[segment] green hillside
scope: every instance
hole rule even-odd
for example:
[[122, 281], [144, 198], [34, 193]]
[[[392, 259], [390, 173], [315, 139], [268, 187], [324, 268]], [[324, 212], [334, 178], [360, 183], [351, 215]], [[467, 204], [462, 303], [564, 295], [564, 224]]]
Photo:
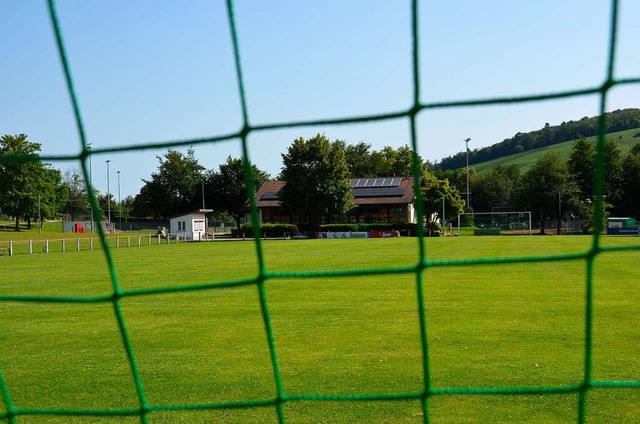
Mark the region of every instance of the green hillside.
[[[576, 140], [572, 140], [566, 142], [507, 156], [472, 165], [476, 172], [481, 174], [488, 172], [495, 167], [499, 165], [505, 166], [510, 165], [516, 165], [522, 173], [526, 172], [543, 154], [549, 151], [555, 151], [562, 160], [568, 160]], [[640, 142], [640, 128], [633, 129], [607, 134], [607, 140], [615, 139], [619, 146], [624, 157], [633, 145]], [[597, 136], [587, 137], [588, 142], [595, 144]]]

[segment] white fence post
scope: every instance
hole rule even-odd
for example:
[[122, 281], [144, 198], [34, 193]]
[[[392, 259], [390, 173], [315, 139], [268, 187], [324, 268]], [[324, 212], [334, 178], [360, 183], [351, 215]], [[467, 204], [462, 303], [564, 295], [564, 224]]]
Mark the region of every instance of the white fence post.
[[49, 253], [49, 240], [47, 240], [49, 239], [45, 240], [45, 244], [44, 251], [45, 253]]
[[138, 247], [142, 246], [141, 245], [141, 237], [142, 236], [138, 235]]
[[76, 247], [76, 251], [78, 251], [79, 253], [80, 249], [80, 240], [81, 239], [77, 238]]
[[119, 242], [120, 238], [118, 235], [116, 238], [116, 246], [114, 247], [119, 248]]
[[94, 250], [93, 249], [93, 239], [91, 236], [90, 241], [90, 251]]
[[65, 239], [62, 239], [62, 252], [65, 252], [66, 250], [66, 246]]
[[29, 240], [29, 254], [33, 254], [33, 240]]
[[13, 255], [13, 243], [10, 239], [9, 244], [9, 254], [10, 256]]

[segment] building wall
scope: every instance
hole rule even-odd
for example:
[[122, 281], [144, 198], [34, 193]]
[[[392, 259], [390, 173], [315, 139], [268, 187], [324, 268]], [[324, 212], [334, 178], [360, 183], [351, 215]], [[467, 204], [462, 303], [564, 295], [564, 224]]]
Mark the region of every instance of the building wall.
[[190, 214], [172, 218], [170, 221], [170, 228], [169, 230], [170, 234], [186, 234], [186, 238], [189, 240], [201, 240], [206, 232], [206, 222], [205, 215], [201, 214]]
[[[345, 215], [335, 215], [331, 217], [331, 223], [414, 223], [418, 220], [415, 215], [415, 209], [412, 204], [407, 205], [360, 205], [352, 211]], [[267, 223], [300, 224], [305, 224], [306, 220], [302, 217], [293, 217], [282, 208], [274, 207], [259, 209], [260, 215], [260, 222]], [[327, 219], [323, 219], [321, 224], [326, 224]], [[247, 220], [250, 220], [250, 215], [247, 215]]]

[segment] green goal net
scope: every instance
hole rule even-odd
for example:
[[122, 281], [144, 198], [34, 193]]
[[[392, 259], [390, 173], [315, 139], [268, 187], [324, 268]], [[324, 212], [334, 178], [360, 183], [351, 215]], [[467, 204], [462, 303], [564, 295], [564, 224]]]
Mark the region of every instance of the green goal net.
[[[121, 419], [128, 417], [145, 422], [152, 421], [154, 413], [171, 411], [188, 414], [196, 411], [261, 410], [270, 409], [278, 422], [285, 423], [288, 417], [287, 406], [294, 403], [363, 403], [412, 401], [420, 404], [421, 412], [412, 417], [414, 421], [429, 422], [433, 420], [433, 404], [444, 397], [472, 397], [485, 399], [498, 396], [537, 396], [550, 397], [570, 394], [576, 398], [575, 422], [582, 423], [588, 420], [590, 394], [597, 390], [624, 390], [637, 393], [640, 388], [640, 379], [599, 379], [594, 377], [594, 277], [598, 259], [605, 255], [640, 250], [640, 243], [612, 247], [602, 242], [601, 229], [596, 227], [587, 251], [544, 255], [506, 254], [496, 257], [471, 257], [464, 259], [441, 259], [432, 257], [426, 248], [427, 238], [420, 227], [416, 240], [416, 263], [409, 266], [373, 267], [349, 270], [329, 269], [314, 271], [274, 271], [267, 266], [264, 253], [265, 242], [258, 237], [253, 241], [258, 269], [252, 278], [174, 287], [164, 285], [144, 290], [126, 290], [118, 279], [117, 265], [102, 226], [98, 224], [105, 259], [108, 264], [112, 286], [111, 294], [106, 296], [52, 296], [30, 293], [12, 294], [0, 293], [0, 313], [10, 304], [110, 305], [115, 313], [116, 326], [126, 352], [127, 365], [135, 385], [137, 406], [118, 409], [36, 408], [17, 405], [12, 397], [13, 387], [7, 375], [4, 359], [0, 355], [0, 422], [39, 422], [43, 417], [56, 418], [63, 422], [74, 419]], [[451, 387], [434, 384], [431, 373], [431, 350], [438, 342], [428, 337], [430, 329], [429, 312], [425, 299], [430, 272], [442, 270], [473, 270], [485, 264], [538, 264], [547, 262], [559, 264], [557, 278], [579, 278], [584, 295], [583, 309], [580, 317], [582, 329], [582, 371], [581, 380], [574, 384], [534, 384], [527, 386], [479, 386]], [[397, 275], [411, 275], [416, 300], [414, 321], [419, 329], [421, 388], [417, 391], [385, 393], [371, 392], [344, 394], [340, 391], [321, 394], [304, 392], [291, 393], [285, 389], [279, 356], [279, 340], [275, 331], [267, 287], [273, 280], [325, 280], [329, 278]], [[128, 320], [123, 308], [123, 301], [134, 299], [140, 302], [150, 298], [185, 292], [218, 292], [247, 286], [256, 288], [273, 377], [274, 396], [267, 398], [247, 398], [235, 401], [188, 404], [149, 402]], [[566, 98], [600, 96], [600, 118], [597, 145], [594, 218], [596, 225], [602, 222], [603, 185], [606, 148], [606, 104], [612, 88], [640, 84], [640, 76], [619, 79], [615, 74], [616, 38], [620, 16], [618, 0], [612, 0], [608, 48], [608, 73], [605, 81], [586, 88], [514, 97], [500, 97], [433, 103], [421, 102], [418, 10], [420, 1], [411, 2], [411, 34], [412, 56], [406, 59], [412, 62], [412, 104], [406, 109], [380, 114], [257, 125], [250, 124], [243, 77], [242, 50], [235, 21], [233, 0], [226, 3], [234, 55], [234, 62], [242, 111], [242, 127], [236, 133], [218, 135], [196, 140], [168, 140], [159, 147], [179, 147], [237, 141], [241, 146], [253, 228], [259, 228], [259, 217], [255, 199], [249, 149], [249, 134], [290, 128], [404, 120], [409, 124], [415, 181], [417, 215], [420, 223], [424, 216], [419, 184], [420, 166], [416, 153], [421, 143], [417, 133], [417, 117], [441, 109], [521, 104]], [[55, 0], [48, 0], [48, 7], [82, 148], [79, 155], [50, 156], [39, 159], [80, 162], [87, 181], [89, 154], [138, 151], [158, 148], [159, 144], [132, 144], [122, 147], [89, 148], [83, 120], [83, 109], [76, 95], [72, 69], [65, 51], [64, 29], [57, 16]], [[580, 276], [563, 274], [562, 263], [583, 263]], [[100, 223], [102, 219], [94, 192], [89, 192], [94, 221]], [[0, 156], [1, 163], [26, 162], [34, 158], [18, 155]], [[519, 218], [504, 225], [519, 225], [517, 231], [527, 227]], [[359, 417], [363, 421], [375, 421], [375, 417]], [[4, 268], [0, 278], [6, 278]]]

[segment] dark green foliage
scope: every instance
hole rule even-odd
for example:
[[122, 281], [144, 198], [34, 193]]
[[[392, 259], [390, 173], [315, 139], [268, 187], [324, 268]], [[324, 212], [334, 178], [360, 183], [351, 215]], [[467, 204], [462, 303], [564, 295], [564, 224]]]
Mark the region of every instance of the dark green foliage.
[[364, 231], [359, 229], [359, 224], [326, 224], [320, 226], [320, 231], [335, 232], [351, 232]]
[[167, 218], [185, 212], [195, 210], [201, 207], [201, 189], [204, 167], [199, 164], [193, 149], [189, 148], [186, 155], [170, 148], [164, 155], [156, 157], [159, 163], [158, 172], [152, 174], [150, 180], [143, 180], [144, 184], [134, 203], [134, 214], [142, 217], [151, 215], [156, 218]]
[[[412, 176], [412, 166], [413, 156], [411, 148], [406, 145], [402, 146], [397, 149], [387, 146], [379, 151], [370, 151], [371, 145], [363, 142], [353, 145], [345, 145], [345, 153], [349, 174], [349, 178], [394, 177], [408, 177]], [[417, 157], [420, 169], [420, 174], [424, 173], [427, 169], [427, 163], [419, 156]]]
[[280, 178], [286, 183], [279, 193], [283, 207], [302, 217], [314, 228], [318, 228], [323, 217], [328, 220], [333, 215], [344, 214], [353, 208], [354, 204], [348, 177], [348, 169], [345, 154], [344, 142], [337, 140], [331, 143], [326, 136], [319, 134], [307, 140], [298, 137], [289, 148], [286, 154], [282, 154], [283, 166]]
[[497, 208], [503, 208], [512, 207], [517, 204], [517, 194], [521, 188], [521, 176], [519, 168], [515, 165], [505, 166], [504, 167], [499, 165], [487, 174], [475, 175], [471, 180], [472, 203], [474, 211], [478, 212], [495, 210]]
[[[233, 158], [229, 156], [224, 164], [220, 164], [218, 172], [212, 171], [206, 175], [205, 192], [206, 201], [205, 205], [212, 208], [218, 212], [227, 213], [234, 219], [238, 229], [244, 214], [244, 210], [247, 200], [247, 185], [245, 182], [244, 161], [240, 158]], [[253, 192], [257, 191], [264, 182], [269, 179], [269, 175], [252, 164], [253, 184]]]
[[620, 203], [618, 212], [623, 216], [630, 216], [636, 218], [640, 217], [640, 143], [637, 143], [632, 149], [622, 162], [621, 175], [621, 185], [623, 196]]
[[[259, 229], [259, 237], [282, 237], [285, 235], [289, 236], [297, 234], [299, 231], [297, 226], [293, 224], [282, 224], [278, 223], [274, 224], [268, 223], [263, 223]], [[238, 235], [241, 236], [243, 234], [247, 236], [253, 236], [253, 228], [251, 224], [245, 224], [240, 227], [241, 229]]]
[[30, 229], [32, 218], [37, 218], [40, 213], [44, 217], [54, 217], [68, 197], [68, 192], [62, 182], [61, 171], [53, 169], [47, 164], [43, 164], [38, 157], [42, 146], [38, 143], [30, 142], [25, 134], [15, 135], [5, 135], [0, 138], [0, 157], [7, 155], [18, 155], [11, 161], [0, 161], [0, 205], [4, 214], [13, 216], [15, 220], [15, 229], [19, 231], [19, 220], [24, 217]]
[[559, 218], [559, 205], [562, 201], [565, 206], [564, 210], [575, 208], [577, 190], [570, 176], [566, 163], [559, 159], [555, 153], [549, 152], [540, 158], [532, 168], [523, 176], [522, 189], [520, 195], [521, 203], [526, 209], [531, 211], [534, 222], [538, 220], [540, 227], [544, 232], [547, 220], [553, 217]]
[[622, 189], [622, 158], [620, 150], [616, 141], [614, 140], [608, 140], [606, 147], [605, 169], [604, 188], [604, 194], [606, 197], [608, 202], [613, 205], [614, 210], [617, 210], [620, 200], [623, 196]]
[[425, 217], [427, 221], [426, 224], [427, 228], [434, 229], [438, 228], [439, 222], [442, 218], [443, 208], [443, 196], [444, 198], [444, 208], [445, 218], [451, 219], [455, 217], [460, 213], [464, 211], [465, 201], [461, 198], [458, 189], [450, 185], [448, 180], [444, 179], [437, 179], [434, 175], [427, 173], [424, 178], [423, 195]]
[[594, 148], [592, 144], [588, 142], [584, 136], [580, 135], [573, 148], [568, 164], [569, 171], [577, 187], [580, 196], [584, 199], [591, 198], [593, 194], [594, 168]]

